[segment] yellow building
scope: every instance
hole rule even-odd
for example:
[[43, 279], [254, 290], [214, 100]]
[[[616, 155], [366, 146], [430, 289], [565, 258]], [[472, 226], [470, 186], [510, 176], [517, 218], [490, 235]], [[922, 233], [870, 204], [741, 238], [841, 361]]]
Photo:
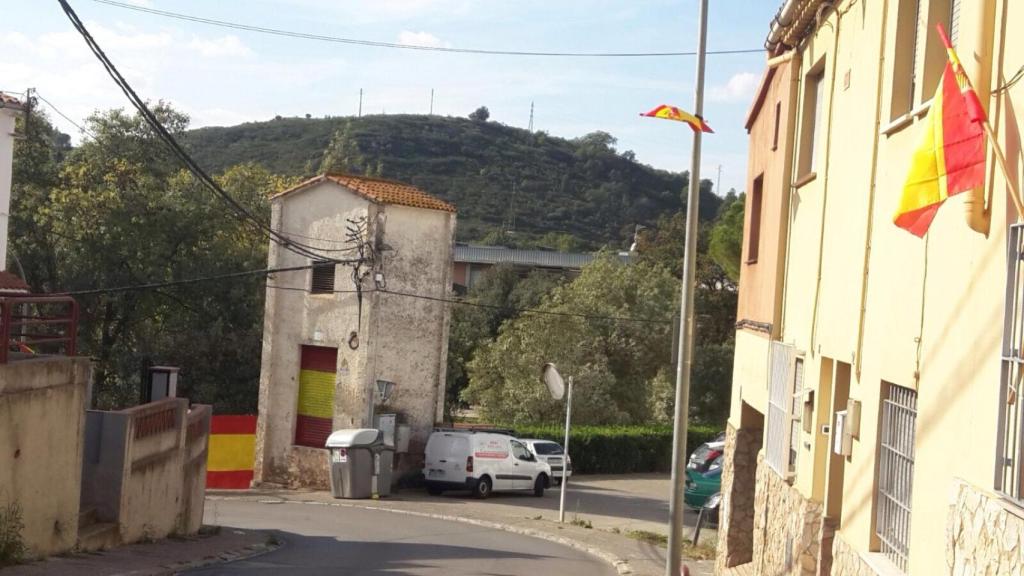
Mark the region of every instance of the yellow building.
[[[1024, 354], [1024, 273], [1020, 264], [1024, 233], [990, 146], [985, 188], [953, 197], [943, 207], [923, 240], [891, 223], [913, 153], [923, 137], [926, 115], [947, 58], [934, 25], [944, 23], [983, 102], [1016, 184], [1022, 172], [1021, 115], [1024, 111], [1024, 83], [1012, 84], [1024, 57], [1024, 0], [787, 0], [770, 26], [767, 69], [747, 122], [751, 145], [735, 365], [723, 484], [724, 505], [717, 568], [755, 574], [1021, 574], [1024, 569], [1024, 399], [1018, 400]], [[981, 210], [990, 193], [990, 213]]]

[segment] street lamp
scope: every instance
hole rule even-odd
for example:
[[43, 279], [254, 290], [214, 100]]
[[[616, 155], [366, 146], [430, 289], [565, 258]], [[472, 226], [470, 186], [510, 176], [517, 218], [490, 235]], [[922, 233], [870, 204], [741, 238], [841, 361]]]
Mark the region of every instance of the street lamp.
[[567, 393], [565, 384], [555, 365], [547, 362], [542, 369], [542, 379], [547, 387], [553, 399], [560, 400], [566, 396], [566, 418], [565, 425], [563, 466], [562, 479], [560, 490], [559, 522], [564, 523], [564, 515], [566, 488], [568, 481], [569, 442], [570, 438], [571, 414], [573, 382], [573, 377], [569, 375]]

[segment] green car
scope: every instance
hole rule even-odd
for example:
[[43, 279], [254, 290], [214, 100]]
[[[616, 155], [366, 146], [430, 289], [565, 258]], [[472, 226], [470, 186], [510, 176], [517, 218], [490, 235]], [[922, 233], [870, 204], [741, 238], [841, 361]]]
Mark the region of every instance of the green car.
[[694, 508], [699, 508], [703, 506], [708, 498], [719, 492], [721, 488], [722, 456], [718, 456], [711, 464], [704, 473], [693, 469], [686, 469], [687, 476], [684, 497], [685, 504]]

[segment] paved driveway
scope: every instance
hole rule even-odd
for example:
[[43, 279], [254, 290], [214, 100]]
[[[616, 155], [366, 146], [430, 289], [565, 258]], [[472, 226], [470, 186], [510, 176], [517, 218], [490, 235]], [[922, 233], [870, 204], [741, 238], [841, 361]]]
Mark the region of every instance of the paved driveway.
[[206, 518], [226, 527], [273, 530], [286, 543], [281, 549], [253, 559], [197, 571], [189, 574], [346, 575], [369, 575], [400, 574], [413, 576], [444, 575], [448, 576], [557, 575], [613, 576], [617, 573], [610, 565], [583, 552], [548, 541], [475, 525], [359, 508], [308, 505], [290, 502], [270, 504], [252, 500], [207, 502]]

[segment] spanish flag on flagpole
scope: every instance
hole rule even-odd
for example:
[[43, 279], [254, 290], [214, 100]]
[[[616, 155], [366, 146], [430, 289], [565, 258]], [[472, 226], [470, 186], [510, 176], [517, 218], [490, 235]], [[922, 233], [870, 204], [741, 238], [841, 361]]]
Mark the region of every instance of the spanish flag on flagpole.
[[658, 118], [682, 122], [690, 125], [694, 132], [698, 131], [708, 133], [713, 133], [713, 131], [707, 123], [700, 117], [682, 110], [678, 107], [667, 105], [661, 105], [646, 113], [641, 113], [640, 116]]
[[950, 196], [984, 185], [986, 161], [986, 114], [976, 93], [970, 83], [941, 23], [938, 32], [947, 50], [949, 58], [926, 119], [926, 129], [923, 141], [915, 153], [903, 190], [901, 201], [894, 217], [895, 224], [919, 237], [923, 237], [942, 203]]

